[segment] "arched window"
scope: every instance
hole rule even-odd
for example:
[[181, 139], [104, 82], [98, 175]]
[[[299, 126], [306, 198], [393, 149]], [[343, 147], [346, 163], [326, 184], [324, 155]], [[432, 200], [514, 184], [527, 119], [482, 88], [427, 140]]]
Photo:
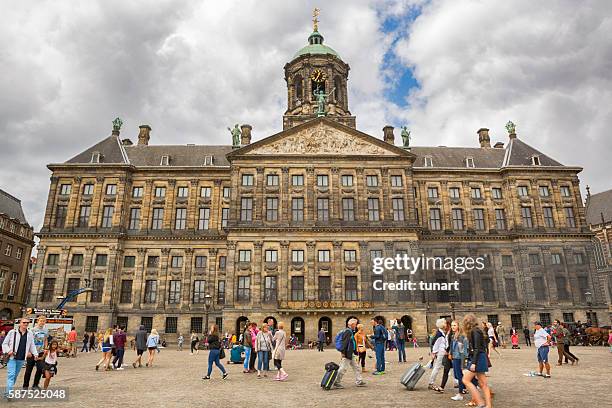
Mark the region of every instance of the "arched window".
[[303, 100], [303, 80], [301, 75], [296, 75], [294, 79], [294, 88], [295, 96], [296, 100]]

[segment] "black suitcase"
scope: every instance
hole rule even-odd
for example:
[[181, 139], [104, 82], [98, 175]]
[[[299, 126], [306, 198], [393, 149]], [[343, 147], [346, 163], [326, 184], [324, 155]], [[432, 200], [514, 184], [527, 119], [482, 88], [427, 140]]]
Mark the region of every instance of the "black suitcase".
[[416, 363], [408, 369], [402, 376], [400, 380], [403, 385], [409, 390], [412, 391], [425, 372], [423, 367], [420, 363]]
[[321, 387], [325, 390], [330, 390], [335, 383], [337, 378], [339, 367], [336, 363], [330, 362], [325, 365], [325, 372], [323, 378], [321, 382]]

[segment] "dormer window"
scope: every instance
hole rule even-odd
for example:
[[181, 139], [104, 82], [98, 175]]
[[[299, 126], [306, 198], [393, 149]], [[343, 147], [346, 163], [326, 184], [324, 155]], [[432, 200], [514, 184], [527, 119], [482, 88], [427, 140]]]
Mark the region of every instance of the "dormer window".
[[537, 166], [541, 165], [540, 159], [539, 156], [534, 155], [533, 157], [532, 155], [532, 165], [536, 165]]
[[99, 152], [93, 152], [91, 158], [91, 163], [100, 163], [101, 155]]
[[213, 157], [212, 155], [210, 156], [205, 156], [204, 163], [205, 166], [208, 166], [213, 165]]
[[432, 158], [431, 156], [425, 156], [424, 159], [425, 167], [433, 167], [433, 163]]
[[168, 166], [169, 164], [169, 156], [167, 155], [163, 155], [162, 157], [161, 155], [161, 160], [160, 165], [163, 166]]
[[475, 168], [474, 161], [473, 157], [466, 157], [466, 167], [471, 168]]

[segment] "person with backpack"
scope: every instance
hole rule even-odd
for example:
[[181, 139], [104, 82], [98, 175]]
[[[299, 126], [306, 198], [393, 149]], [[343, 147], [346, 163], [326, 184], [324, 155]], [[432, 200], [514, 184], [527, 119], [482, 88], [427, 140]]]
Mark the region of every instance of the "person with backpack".
[[349, 366], [351, 367], [355, 374], [356, 378], [356, 384], [358, 387], [365, 386], [365, 383], [362, 378], [360, 369], [353, 357], [357, 352], [357, 349], [354, 334], [357, 324], [357, 319], [351, 318], [348, 322], [348, 327], [339, 332], [336, 336], [335, 343], [336, 348], [341, 354], [341, 361], [335, 383], [333, 388], [338, 389], [344, 388], [341, 381]]
[[402, 322], [398, 319], [399, 324], [392, 326], [396, 336], [396, 342], [398, 353], [400, 363], [406, 362], [406, 353], [405, 349], [406, 337], [406, 330]]
[[374, 324], [375, 322], [373, 339], [374, 337], [376, 360], [376, 370], [372, 373], [375, 375], [383, 375], [385, 372], [385, 344], [387, 340], [388, 335], [383, 323], [382, 319], [373, 319]]

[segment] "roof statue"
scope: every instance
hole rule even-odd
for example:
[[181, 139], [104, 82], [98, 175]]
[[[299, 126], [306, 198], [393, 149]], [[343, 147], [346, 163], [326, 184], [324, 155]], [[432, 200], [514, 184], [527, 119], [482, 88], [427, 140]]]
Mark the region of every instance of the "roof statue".
[[313, 31], [318, 31], [318, 22], [319, 22], [318, 18], [320, 11], [320, 9], [318, 8], [314, 8], [313, 13]]
[[123, 123], [123, 121], [118, 117], [112, 121], [113, 126], [113, 130], [118, 131], [119, 131]]
[[232, 139], [232, 146], [235, 147], [239, 147], [240, 145], [241, 132], [238, 124], [235, 124], [234, 128], [232, 129], [228, 127], [228, 131], [231, 133]]
[[406, 126], [403, 126], [402, 128], [401, 135], [403, 142], [403, 146], [404, 148], [408, 148], [409, 147], [411, 131], [408, 130]]
[[325, 105], [328, 97], [334, 92], [335, 88], [334, 86], [330, 92], [326, 94], [324, 90], [318, 88], [313, 91], [313, 95], [316, 97], [317, 105], [317, 117], [327, 116], [326, 115]]
[[516, 129], [516, 125], [511, 121], [508, 121], [505, 127], [509, 134], [515, 134]]

